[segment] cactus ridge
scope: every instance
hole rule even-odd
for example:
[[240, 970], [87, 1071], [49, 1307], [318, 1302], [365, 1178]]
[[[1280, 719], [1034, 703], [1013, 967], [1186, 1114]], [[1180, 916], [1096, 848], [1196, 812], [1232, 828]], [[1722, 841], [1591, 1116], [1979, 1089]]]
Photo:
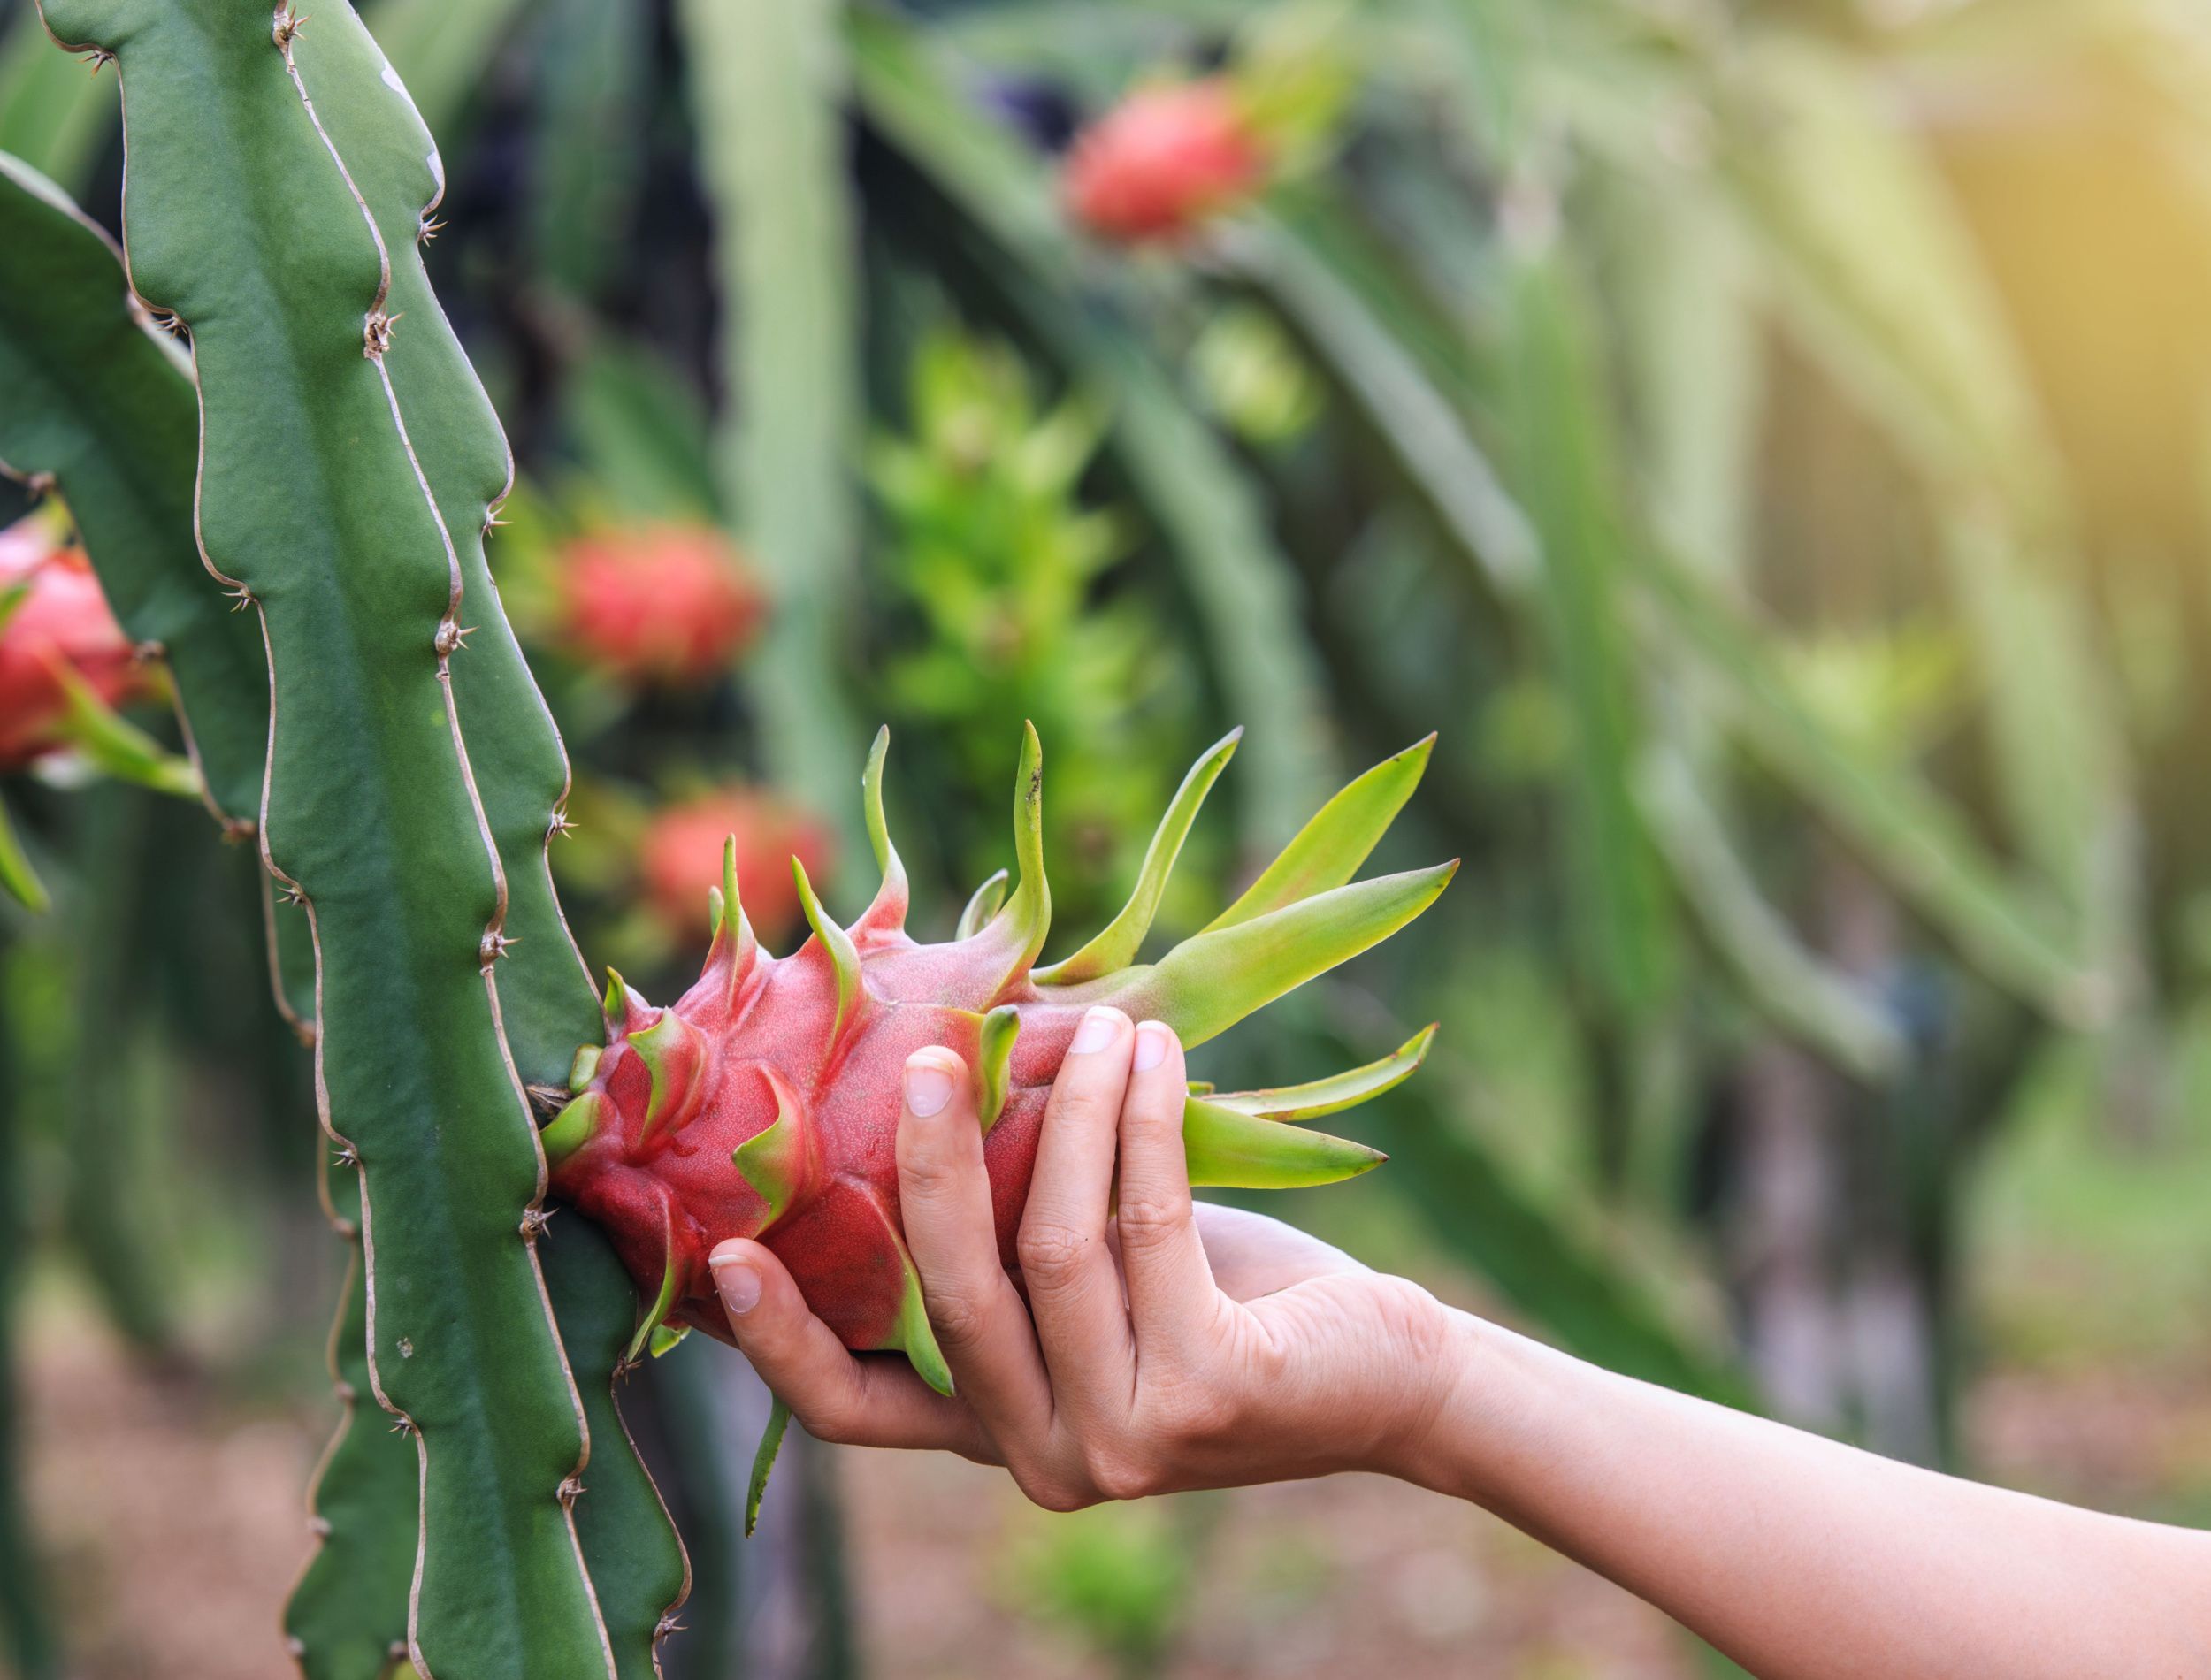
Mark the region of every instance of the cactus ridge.
[[[713, 942], [700, 980], [670, 1007], [654, 1007], [615, 975], [607, 990], [607, 1042], [578, 1055], [576, 1096], [541, 1134], [555, 1191], [604, 1226], [641, 1293], [636, 1348], [661, 1326], [694, 1325], [727, 1340], [706, 1259], [715, 1244], [731, 1236], [758, 1239], [780, 1255], [813, 1309], [855, 1350], [900, 1351], [931, 1387], [952, 1391], [899, 1224], [894, 1149], [904, 1059], [926, 1045], [950, 1046], [974, 1067], [1000, 1252], [1008, 1268], [1051, 1085], [1083, 1012], [1101, 1002], [1166, 1020], [1195, 1043], [1396, 930], [1434, 901], [1456, 864], [1350, 882], [1419, 777], [1426, 742], [1376, 767], [1326, 806], [1228, 918], [1147, 966], [1132, 961], [1198, 806], [1237, 740], [1232, 734], [1193, 766], [1147, 854], [1129, 909], [1068, 961], [1037, 969], [1051, 917], [1042, 852], [1043, 753], [1033, 728], [1024, 729], [1015, 786], [1014, 889], [999, 897], [986, 882], [948, 944], [919, 944], [905, 932], [907, 886], [882, 813], [886, 736], [877, 736], [862, 793], [884, 885], [849, 931], [830, 920], [799, 870], [810, 936], [785, 958], [765, 951], [741, 916], [730, 844]], [[1433, 1029], [1370, 1066], [1282, 1090], [1191, 1096], [1184, 1109], [1184, 1142], [1194, 1186], [1286, 1187], [1339, 1181], [1381, 1163], [1378, 1150], [1292, 1125], [1386, 1092], [1420, 1064]]]
[[[565, 755], [489, 586], [481, 536], [512, 475], [503, 435], [429, 288], [417, 246], [445, 183], [435, 148], [390, 66], [343, 0], [312, 15], [234, 0], [40, 0], [50, 34], [111, 54], [126, 85], [126, 262], [134, 288], [192, 335], [203, 423], [194, 513], [203, 560], [260, 619], [272, 701], [261, 800], [262, 855], [312, 933], [318, 1109], [361, 1187], [367, 1383], [410, 1441], [419, 1473], [407, 1653], [425, 1675], [641, 1678], [655, 1671], [653, 1637], [685, 1575], [679, 1547], [611, 1412], [611, 1377], [630, 1331], [626, 1288], [617, 1332], [603, 1321], [612, 1258], [588, 1231], [562, 1244], [561, 1323], [539, 1252], [545, 1174], [524, 1085], [557, 1083], [592, 1016], [587, 976], [559, 915], [544, 857], [566, 787]], [[589, 1347], [592, 1395], [581, 1393], [569, 1346]]]

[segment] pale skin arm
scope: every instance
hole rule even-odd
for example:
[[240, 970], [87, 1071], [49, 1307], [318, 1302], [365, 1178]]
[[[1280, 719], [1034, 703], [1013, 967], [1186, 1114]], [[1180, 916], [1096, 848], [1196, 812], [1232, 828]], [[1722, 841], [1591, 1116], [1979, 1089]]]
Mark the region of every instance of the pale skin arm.
[[1054, 1087], [1018, 1245], [1028, 1302], [998, 1264], [968, 1072], [951, 1051], [925, 1050], [909, 1061], [899, 1149], [903, 1221], [959, 1397], [936, 1395], [899, 1361], [854, 1357], [808, 1310], [774, 1255], [754, 1242], [725, 1242], [712, 1258], [737, 1342], [810, 1432], [832, 1441], [950, 1450], [1007, 1469], [1032, 1501], [1062, 1510], [1110, 1499], [1367, 1469], [1474, 1501], [1663, 1608], [1765, 1680], [2059, 1680], [2136, 1676], [2211, 1680], [2211, 1535], [2117, 1518], [1924, 1471], [1602, 1371], [1440, 1304], [1424, 1291], [1261, 1217], [1191, 1203], [1180, 1134], [1184, 1060], [1171, 1032], [1094, 1011]]

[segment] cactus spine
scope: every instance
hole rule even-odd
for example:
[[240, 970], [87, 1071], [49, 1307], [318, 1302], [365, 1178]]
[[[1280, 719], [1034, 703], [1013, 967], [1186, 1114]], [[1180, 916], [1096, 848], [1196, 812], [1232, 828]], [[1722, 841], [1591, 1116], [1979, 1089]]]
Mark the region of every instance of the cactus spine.
[[643, 1476], [619, 1438], [592, 1440], [537, 1259], [543, 1175], [524, 1083], [552, 1078], [593, 1017], [589, 992], [553, 897], [542, 852], [566, 779], [561, 748], [487, 585], [480, 536], [509, 476], [503, 439], [429, 290], [415, 247], [444, 185], [435, 149], [388, 65], [346, 5], [318, 7], [313, 19], [229, 0], [43, 0], [56, 38], [114, 55], [127, 93], [126, 240], [134, 289], [191, 332], [201, 392], [198, 533], [208, 562], [259, 615], [273, 702], [261, 824], [264, 859], [304, 904], [317, 943], [317, 1087], [326, 1128], [361, 1188], [368, 1383], [414, 1446], [420, 1492], [408, 1634], [410, 1657], [424, 1672], [463, 1676], [647, 1675], [661, 1615], [682, 1588], [681, 1554], [655, 1506], [646, 1527], [601, 1538], [639, 1564], [595, 1593], [581, 1536]]

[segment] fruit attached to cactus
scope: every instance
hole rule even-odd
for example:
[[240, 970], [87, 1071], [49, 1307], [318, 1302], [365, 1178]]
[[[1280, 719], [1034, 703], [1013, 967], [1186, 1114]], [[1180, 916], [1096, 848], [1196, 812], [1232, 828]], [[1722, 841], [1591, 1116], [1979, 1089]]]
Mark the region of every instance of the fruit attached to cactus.
[[0, 532], [0, 769], [17, 768], [67, 744], [65, 725], [71, 711], [71, 684], [79, 683], [106, 707], [125, 704], [150, 691], [151, 676], [115, 619], [83, 552], [51, 540], [46, 520], [35, 515]]
[[1103, 238], [1122, 243], [1171, 241], [1250, 197], [1263, 187], [1269, 165], [1268, 149], [1224, 79], [1215, 78], [1139, 90], [1080, 135], [1068, 159], [1063, 183], [1067, 206], [1079, 223]]
[[[1192, 1046], [1399, 929], [1435, 900], [1456, 863], [1347, 884], [1418, 783], [1429, 741], [1377, 765], [1330, 801], [1235, 905], [1153, 964], [1134, 962], [1197, 806], [1236, 746], [1232, 734], [1192, 767], [1153, 837], [1128, 904], [1102, 933], [1062, 961], [1037, 967], [1050, 923], [1050, 897], [1042, 866], [1042, 758], [1034, 728], [1026, 730], [1014, 797], [1015, 877], [994, 876], [969, 904], [952, 942], [922, 945], [907, 935], [907, 880], [884, 821], [882, 786], [888, 732], [878, 736], [863, 783], [867, 823], [884, 881], [870, 906], [849, 929], [828, 917], [799, 863], [792, 873], [812, 937], [787, 958], [764, 950], [738, 897], [735, 842], [724, 845], [723, 883], [710, 894], [714, 940], [701, 979], [671, 1007], [654, 1007], [615, 975], [604, 997], [608, 1041], [578, 1052], [568, 1103], [541, 1134], [555, 1190], [605, 1226], [648, 1302], [631, 1352], [693, 1324], [722, 1335], [707, 1256], [724, 1238], [758, 1238], [781, 1256], [811, 1306], [853, 1349], [901, 1349], [932, 1386], [950, 1391], [899, 1223], [894, 1149], [904, 1059], [929, 1044], [952, 1047], [975, 1069], [1000, 1249], [1009, 1267], [1050, 1086], [1083, 1013], [1100, 1003], [1168, 1023]], [[1193, 1185], [1265, 1188], [1331, 1183], [1380, 1164], [1376, 1150], [1286, 1124], [1334, 1112], [1391, 1088], [1419, 1065], [1430, 1035], [1425, 1032], [1388, 1058], [1306, 1086], [1190, 1098], [1183, 1131]]]
[[580, 658], [634, 686], [700, 686], [716, 678], [755, 637], [766, 612], [762, 593], [729, 539], [709, 526], [665, 523], [585, 535], [570, 542], [561, 554], [558, 580], [563, 640]]
[[827, 828], [809, 813], [759, 788], [737, 783], [662, 808], [653, 816], [639, 843], [639, 866], [648, 905], [671, 936], [688, 948], [707, 929], [699, 910], [721, 878], [719, 857], [724, 836], [730, 840], [748, 919], [759, 934], [775, 939], [795, 926], [801, 913], [790, 860], [797, 859], [811, 876], [827, 874], [833, 853]]

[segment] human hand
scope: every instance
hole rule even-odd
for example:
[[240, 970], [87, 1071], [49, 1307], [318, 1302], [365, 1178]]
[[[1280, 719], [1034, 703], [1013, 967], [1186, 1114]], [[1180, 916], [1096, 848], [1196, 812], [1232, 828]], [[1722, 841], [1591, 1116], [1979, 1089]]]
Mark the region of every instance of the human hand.
[[1192, 1203], [1181, 1131], [1186, 1087], [1183, 1052], [1170, 1028], [1099, 1007], [1087, 1016], [1053, 1085], [1017, 1243], [1021, 1288], [1000, 1264], [971, 1076], [956, 1054], [933, 1048], [908, 1058], [897, 1149], [903, 1226], [957, 1397], [933, 1393], [904, 1362], [857, 1357], [809, 1310], [782, 1264], [759, 1242], [727, 1241], [710, 1257], [737, 1344], [809, 1432], [828, 1441], [947, 1449], [1007, 1469], [1031, 1500], [1054, 1510], [1193, 1487], [1230, 1485], [1366, 1468], [1404, 1473], [1451, 1385], [1447, 1312], [1417, 1285], [1372, 1271], [1327, 1245], [1259, 1215]]

